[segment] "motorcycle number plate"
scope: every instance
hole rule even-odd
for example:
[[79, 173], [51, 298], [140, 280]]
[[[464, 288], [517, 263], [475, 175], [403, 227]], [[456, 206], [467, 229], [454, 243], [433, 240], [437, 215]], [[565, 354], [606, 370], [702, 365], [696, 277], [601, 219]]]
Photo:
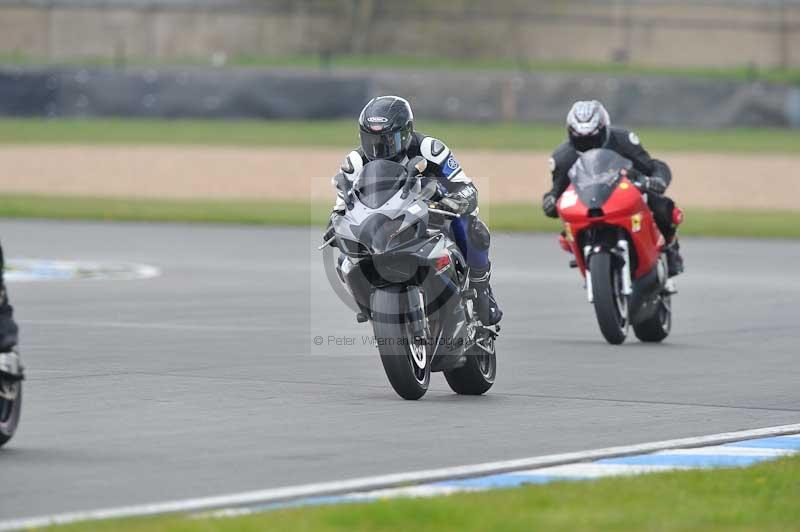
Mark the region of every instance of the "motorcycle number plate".
[[560, 208], [563, 209], [568, 208], [574, 206], [577, 202], [578, 198], [577, 193], [571, 190], [567, 190], [562, 196], [560, 202]]

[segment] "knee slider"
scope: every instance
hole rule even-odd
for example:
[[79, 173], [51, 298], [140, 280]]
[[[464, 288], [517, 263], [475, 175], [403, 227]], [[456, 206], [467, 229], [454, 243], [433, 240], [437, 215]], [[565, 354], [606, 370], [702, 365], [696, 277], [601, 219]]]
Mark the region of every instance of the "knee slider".
[[490, 233], [488, 228], [484, 222], [477, 218], [475, 218], [469, 226], [468, 236], [470, 244], [472, 244], [476, 249], [483, 250], [488, 250], [490, 246]]

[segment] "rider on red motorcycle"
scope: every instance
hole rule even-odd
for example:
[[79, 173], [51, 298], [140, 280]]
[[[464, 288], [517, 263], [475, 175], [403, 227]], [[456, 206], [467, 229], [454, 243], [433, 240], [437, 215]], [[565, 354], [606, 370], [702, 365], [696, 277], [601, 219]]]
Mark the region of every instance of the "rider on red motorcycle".
[[552, 189], [543, 195], [542, 207], [546, 215], [553, 218], [558, 217], [556, 206], [557, 200], [570, 184], [568, 173], [578, 159], [581, 152], [599, 148], [612, 150], [633, 162], [634, 168], [628, 171], [628, 177], [639, 184], [641, 190], [648, 195], [648, 205], [653, 212], [656, 223], [667, 241], [666, 251], [670, 277], [680, 274], [684, 270], [676, 230], [682, 216], [681, 211], [675, 208], [674, 201], [663, 195], [671, 181], [671, 171], [665, 162], [650, 157], [641, 144], [636, 134], [623, 128], [611, 126], [609, 114], [601, 103], [594, 101], [576, 101], [567, 115], [568, 140], [556, 149], [549, 160], [553, 184]]

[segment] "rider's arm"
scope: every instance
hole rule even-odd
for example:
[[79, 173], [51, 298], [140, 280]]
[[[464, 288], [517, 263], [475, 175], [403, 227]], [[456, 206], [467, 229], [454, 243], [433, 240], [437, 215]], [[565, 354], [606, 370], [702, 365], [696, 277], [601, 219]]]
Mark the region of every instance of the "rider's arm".
[[568, 143], [564, 143], [554, 151], [549, 161], [549, 167], [552, 178], [552, 189], [548, 192], [556, 198], [560, 197], [570, 184], [570, 181], [568, 173], [570, 169], [578, 159], [578, 154], [572, 146]]
[[333, 212], [340, 214], [344, 212], [346, 204], [345, 199], [345, 194], [343, 190], [341, 190], [337, 184], [341, 177], [345, 177], [345, 174], [342, 172], [338, 172], [331, 180], [331, 181], [336, 190], [336, 199], [335, 204], [333, 208]]
[[333, 185], [336, 189], [337, 195], [336, 202], [333, 209], [334, 212], [343, 212], [345, 209], [345, 192], [336, 184], [340, 177], [343, 176], [352, 183], [357, 172], [362, 168], [364, 164], [362, 154], [357, 150], [353, 150], [345, 157], [339, 172], [331, 180]]
[[671, 181], [671, 171], [668, 165], [664, 162], [660, 160], [652, 158], [642, 145], [637, 135], [633, 131], [622, 131], [617, 134], [617, 141], [621, 148], [621, 154], [632, 161], [635, 169], [645, 176], [661, 178], [668, 186]]
[[425, 137], [420, 144], [421, 155], [427, 160], [428, 166], [425, 172], [426, 176], [438, 178], [439, 182], [447, 195], [458, 196], [468, 202], [465, 212], [470, 214], [478, 208], [478, 198], [477, 189], [472, 181], [466, 174], [447, 146], [436, 138]]

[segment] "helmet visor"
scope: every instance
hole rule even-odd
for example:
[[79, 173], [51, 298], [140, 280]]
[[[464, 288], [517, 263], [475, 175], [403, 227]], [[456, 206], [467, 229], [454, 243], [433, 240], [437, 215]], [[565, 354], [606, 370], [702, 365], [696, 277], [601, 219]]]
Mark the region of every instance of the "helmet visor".
[[603, 147], [606, 141], [606, 135], [607, 129], [604, 127], [598, 130], [594, 133], [590, 135], [577, 135], [571, 129], [569, 132], [573, 147], [580, 152], [585, 152], [594, 149], [598, 149]]
[[401, 132], [399, 131], [388, 133], [372, 133], [360, 130], [361, 145], [363, 150], [368, 159], [372, 160], [379, 159], [391, 159], [396, 157], [402, 150]]

